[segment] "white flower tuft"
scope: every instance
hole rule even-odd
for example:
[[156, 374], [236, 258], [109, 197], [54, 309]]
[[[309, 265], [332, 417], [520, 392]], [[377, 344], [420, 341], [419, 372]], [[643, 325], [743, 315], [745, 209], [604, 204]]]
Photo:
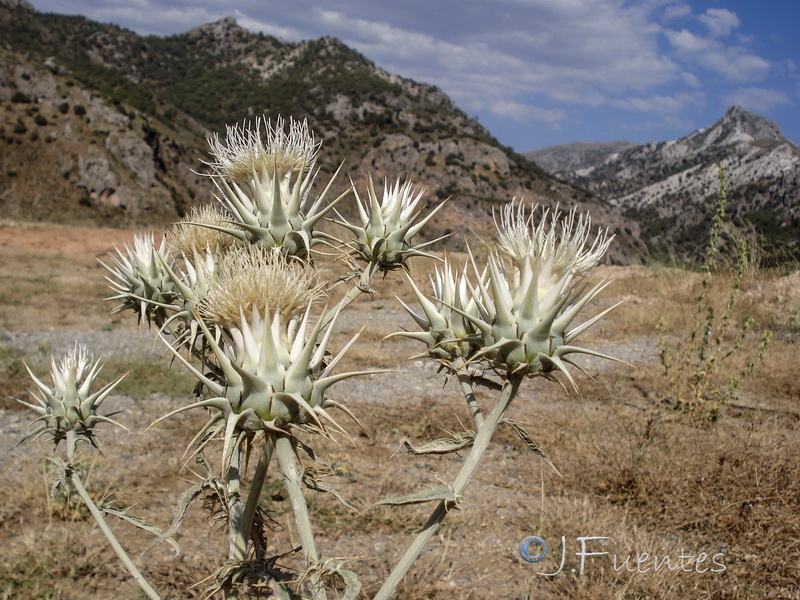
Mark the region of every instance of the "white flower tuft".
[[[270, 120], [263, 118], [256, 118], [255, 129], [250, 122], [227, 127], [224, 143], [216, 133], [208, 139], [211, 153], [217, 161], [209, 164], [224, 176], [234, 181], [246, 182], [252, 177], [261, 177], [266, 173], [271, 178], [282, 178], [287, 175], [303, 174], [313, 167], [320, 146], [310, 131], [306, 119], [301, 122], [290, 119], [286, 130], [283, 118], [279, 116], [273, 127]], [[262, 138], [262, 125], [265, 134]]]

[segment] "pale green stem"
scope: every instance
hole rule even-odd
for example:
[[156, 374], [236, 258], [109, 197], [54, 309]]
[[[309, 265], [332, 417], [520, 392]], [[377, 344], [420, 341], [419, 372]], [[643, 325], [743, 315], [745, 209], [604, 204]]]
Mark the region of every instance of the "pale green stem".
[[484, 418], [479, 404], [475, 396], [473, 378], [468, 372], [463, 359], [459, 359], [453, 365], [457, 375], [463, 393], [475, 425], [476, 429], [480, 428], [484, 421]]
[[[289, 436], [277, 434], [275, 442], [275, 452], [284, 477], [287, 492], [294, 515], [307, 566], [315, 567], [319, 561], [319, 557], [306, 502], [303, 491], [295, 453]], [[326, 592], [318, 574], [312, 572], [310, 577], [313, 600], [326, 600]]]
[[253, 521], [265, 480], [274, 447], [274, 440], [272, 436], [267, 436], [264, 443], [255, 471], [253, 479], [237, 533], [237, 538], [232, 550], [231, 559], [241, 561], [245, 559], [248, 543], [252, 536]]
[[[470, 452], [461, 469], [451, 486], [454, 498], [459, 496], [473, 475], [497, 428], [500, 424], [518, 391], [523, 378], [523, 375], [510, 375], [504, 382], [502, 394], [497, 403], [478, 430]], [[398, 585], [422, 552], [447, 514], [448, 510], [453, 504], [441, 500], [420, 532], [409, 547], [374, 598], [374, 600], [389, 600], [393, 595]]]
[[71, 429], [67, 434], [67, 461], [69, 466], [71, 483], [87, 507], [125, 568], [145, 593], [152, 600], [160, 600], [160, 596], [149, 584], [117, 540], [104, 518], [100, 510], [91, 498], [83, 484], [74, 463], [76, 440], [75, 432]]
[[[243, 509], [240, 494], [240, 476], [241, 448], [238, 442], [231, 454], [231, 458], [225, 473], [226, 505], [228, 516], [228, 528], [229, 560], [235, 560], [240, 552], [245, 553], [247, 544], [247, 537], [242, 536], [242, 526]], [[227, 587], [222, 588], [223, 600], [239, 600], [239, 594], [235, 586]]]
[[241, 475], [240, 471], [241, 449], [238, 444], [231, 454], [230, 462], [226, 470], [225, 477], [228, 517], [229, 559], [234, 560], [239, 551], [246, 550], [247, 538], [241, 539], [241, 528], [243, 513], [243, 508], [240, 496]]
[[343, 310], [357, 298], [361, 294], [370, 289], [371, 280], [378, 271], [378, 267], [377, 263], [371, 262], [365, 268], [359, 277], [358, 283], [352, 287], [344, 297], [340, 301], [337, 305], [327, 311], [322, 320], [326, 326], [338, 311]]

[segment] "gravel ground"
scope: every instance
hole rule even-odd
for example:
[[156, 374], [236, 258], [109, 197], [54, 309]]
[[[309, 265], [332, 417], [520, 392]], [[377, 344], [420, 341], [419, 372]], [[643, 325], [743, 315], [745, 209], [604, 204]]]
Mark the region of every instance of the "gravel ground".
[[105, 359], [124, 359], [140, 356], [159, 355], [163, 353], [164, 347], [153, 332], [144, 329], [140, 331], [64, 331], [60, 330], [42, 331], [22, 331], [6, 332], [2, 334], [2, 345], [12, 345], [24, 354], [31, 354], [43, 351], [47, 354], [51, 353], [56, 356], [64, 354], [73, 348], [76, 343], [85, 345], [96, 356]]

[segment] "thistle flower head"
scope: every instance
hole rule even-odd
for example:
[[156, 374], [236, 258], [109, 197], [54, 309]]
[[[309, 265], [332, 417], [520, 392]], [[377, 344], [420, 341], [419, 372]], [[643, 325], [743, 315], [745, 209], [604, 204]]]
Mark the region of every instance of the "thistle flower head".
[[38, 403], [38, 406], [17, 400], [40, 415], [36, 422], [42, 422], [26, 439], [48, 433], [52, 435], [55, 444], [65, 437], [67, 432], [71, 430], [84, 437], [94, 444], [93, 430], [98, 422], [109, 422], [122, 427], [107, 417], [96, 414], [96, 410], [120, 381], [122, 377], [96, 390], [95, 381], [102, 367], [99, 360], [93, 363], [85, 347], [76, 344], [75, 348], [58, 362], [53, 356], [51, 366], [52, 385], [48, 385], [35, 376], [30, 368], [26, 365], [29, 374], [37, 388], [37, 392], [30, 392]]
[[[310, 131], [306, 119], [301, 122], [290, 119], [287, 132], [283, 118], [279, 116], [273, 127], [270, 121], [262, 118], [256, 119], [255, 130], [250, 123], [226, 127], [226, 136], [224, 144], [215, 133], [208, 141], [211, 153], [216, 160], [210, 165], [230, 180], [247, 184], [255, 174], [260, 177], [267, 176], [271, 179], [281, 179], [288, 175], [302, 174], [313, 168], [320, 145]], [[260, 133], [263, 125], [264, 136]]]
[[325, 421], [339, 428], [324, 409], [341, 405], [325, 397], [326, 390], [336, 382], [362, 373], [331, 374], [355, 338], [334, 358], [327, 350], [338, 311], [323, 334], [325, 319], [320, 318], [314, 326], [311, 318], [314, 301], [322, 295], [322, 289], [313, 271], [295, 259], [283, 256], [278, 250], [267, 252], [254, 247], [227, 254], [216, 281], [201, 302], [198, 312], [198, 322], [217, 368], [213, 378], [199, 371], [172, 349], [173, 353], [200, 381], [213, 396], [174, 412], [202, 406], [217, 409], [204, 431], [225, 431], [225, 457], [237, 437], [266, 429], [284, 431], [291, 427], [302, 427], [325, 433]]
[[217, 276], [207, 290], [200, 307], [200, 314], [207, 323], [224, 327], [239, 320], [242, 315], [269, 313], [279, 315], [286, 322], [324, 295], [323, 286], [313, 268], [298, 260], [284, 256], [276, 249], [265, 251], [258, 247], [245, 247], [228, 253], [220, 263]]
[[466, 264], [459, 274], [446, 257], [443, 266], [435, 268], [435, 275], [431, 277], [432, 291], [432, 298], [428, 299], [420, 290], [412, 278], [408, 276], [409, 282], [422, 310], [422, 314], [417, 313], [400, 300], [403, 306], [423, 331], [419, 332], [400, 332], [392, 335], [407, 337], [423, 342], [428, 347], [427, 356], [447, 364], [458, 358], [468, 361], [480, 348], [480, 332], [465, 314], [478, 319], [479, 312], [473, 286], [469, 280]]
[[470, 256], [474, 273], [481, 273], [471, 285], [465, 275], [458, 281], [444, 272], [437, 273], [433, 301], [427, 299], [414, 287], [418, 299], [423, 308], [424, 316], [412, 315], [424, 332], [403, 334], [424, 342], [431, 347], [450, 347], [438, 332], [445, 331], [469, 350], [463, 357], [472, 362], [485, 361], [500, 372], [547, 376], [559, 369], [572, 381], [566, 369], [567, 354], [580, 353], [612, 358], [572, 345], [572, 341], [615, 306], [575, 327], [571, 325], [582, 309], [608, 285], [604, 280], [584, 294], [579, 281], [600, 260], [610, 241], [602, 230], [587, 250], [589, 219], [572, 212], [563, 218], [555, 212], [548, 220], [548, 211], [543, 211], [542, 221], [537, 224], [513, 203], [501, 215], [499, 252], [491, 255], [484, 271], [477, 268], [474, 257]]
[[213, 205], [204, 205], [200, 207], [193, 207], [187, 217], [173, 225], [167, 233], [167, 244], [173, 254], [178, 255], [192, 256], [195, 252], [204, 253], [206, 250], [224, 252], [239, 243], [235, 237], [223, 232], [220, 228], [230, 227], [236, 228], [235, 224], [231, 223], [229, 217], [220, 207]]
[[597, 265], [607, 250], [614, 236], [608, 236], [607, 230], [598, 229], [592, 244], [587, 246], [591, 233], [591, 219], [588, 214], [578, 214], [575, 208], [564, 216], [558, 209], [552, 210], [543, 207], [537, 224], [535, 220], [538, 205], [534, 205], [527, 213], [525, 203], [512, 201], [501, 210], [499, 225], [496, 220], [499, 235], [498, 249], [512, 260], [520, 276], [530, 276], [531, 268], [539, 274], [537, 283], [541, 298], [554, 286], [565, 277], [582, 277]]
[[423, 219], [418, 221], [423, 206], [422, 201], [424, 190], [415, 191], [412, 182], [401, 183], [398, 179], [393, 185], [385, 182], [383, 195], [380, 199], [375, 190], [371, 177], [368, 184], [367, 197], [362, 200], [355, 191], [361, 224], [355, 226], [344, 220], [338, 220], [337, 223], [346, 228], [354, 235], [354, 239], [348, 243], [352, 254], [367, 262], [376, 263], [382, 270], [390, 270], [406, 266], [406, 260], [412, 255], [431, 256], [421, 250], [439, 239], [414, 246], [413, 239], [443, 205], [441, 204]]
[[[250, 124], [228, 128], [224, 143], [215, 136], [209, 142], [215, 161], [210, 163], [214, 171], [214, 181], [220, 193], [218, 199], [235, 226], [211, 225], [206, 226], [229, 234], [243, 241], [269, 249], [279, 246], [284, 254], [305, 258], [319, 237], [314, 230], [317, 223], [345, 194], [327, 205], [322, 205], [336, 175], [317, 199], [309, 205], [307, 200], [316, 172], [314, 167], [319, 146], [311, 134], [305, 121], [301, 123], [290, 119], [287, 133], [283, 120], [279, 117], [273, 127], [269, 121], [257, 120], [254, 130]], [[262, 139], [261, 128], [263, 122], [267, 138]]]
[[166, 242], [162, 239], [161, 243], [157, 248], [152, 234], [134, 236], [133, 245], [125, 244], [124, 250], [117, 250], [117, 256], [112, 256], [112, 266], [103, 264], [110, 272], [112, 276], [107, 278], [115, 295], [108, 298], [123, 301], [112, 310], [112, 314], [128, 310], [134, 311], [140, 319], [144, 317], [148, 322], [155, 320], [159, 327], [164, 318], [163, 308], [173, 302], [177, 296], [177, 292], [168, 270], [163, 266], [172, 264], [172, 259]]

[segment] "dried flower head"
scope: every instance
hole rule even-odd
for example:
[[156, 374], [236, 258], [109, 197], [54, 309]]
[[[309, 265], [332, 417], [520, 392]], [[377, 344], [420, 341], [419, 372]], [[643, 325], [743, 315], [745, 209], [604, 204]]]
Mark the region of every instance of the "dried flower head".
[[222, 326], [238, 321], [243, 313], [249, 315], [254, 312], [261, 315], [267, 310], [272, 314], [280, 314], [286, 321], [324, 295], [324, 287], [313, 268], [298, 260], [284, 256], [277, 250], [265, 251], [258, 247], [246, 247], [228, 253], [220, 263], [218, 274], [204, 296], [200, 308], [200, 313], [206, 322]]
[[207, 250], [224, 252], [241, 242], [234, 237], [220, 230], [220, 228], [237, 228], [235, 224], [230, 221], [230, 217], [219, 207], [215, 205], [204, 205], [199, 207], [193, 207], [187, 217], [173, 225], [168, 232], [167, 243], [173, 254], [178, 255], [192, 256], [196, 251], [201, 253]]
[[566, 276], [582, 277], [598, 264], [606, 252], [614, 236], [608, 236], [607, 230], [598, 229], [591, 245], [587, 245], [591, 234], [591, 219], [588, 214], [578, 214], [576, 208], [564, 215], [557, 209], [542, 208], [537, 225], [536, 218], [538, 205], [527, 208], [524, 203], [513, 200], [501, 210], [500, 222], [496, 224], [498, 231], [498, 249], [513, 261], [518, 273], [522, 274], [531, 267], [538, 273], [537, 282], [541, 298], [559, 281]]
[[108, 422], [124, 428], [123, 426], [107, 417], [96, 414], [96, 410], [121, 380], [124, 376], [100, 388], [95, 390], [95, 381], [102, 367], [99, 360], [93, 363], [84, 346], [76, 344], [75, 348], [58, 362], [52, 357], [51, 368], [52, 385], [48, 385], [35, 376], [31, 369], [26, 365], [29, 374], [36, 386], [38, 393], [30, 392], [38, 402], [39, 406], [18, 400], [22, 404], [33, 410], [40, 415], [35, 422], [41, 422], [38, 428], [23, 439], [35, 438], [46, 433], [51, 434], [55, 444], [66, 437], [67, 432], [71, 430], [87, 439], [94, 445], [94, 428], [98, 422]]
[[[289, 174], [293, 175], [306, 173], [314, 166], [320, 143], [316, 142], [305, 119], [301, 122], [290, 119], [287, 132], [283, 118], [279, 116], [276, 120], [274, 128], [269, 120], [262, 118], [256, 119], [255, 130], [250, 123], [226, 127], [226, 135], [224, 144], [215, 133], [208, 141], [210, 150], [215, 159], [211, 166], [230, 180], [247, 184], [254, 175], [263, 177], [266, 172], [270, 179], [280, 179]], [[262, 125], [265, 130], [262, 137]]]

